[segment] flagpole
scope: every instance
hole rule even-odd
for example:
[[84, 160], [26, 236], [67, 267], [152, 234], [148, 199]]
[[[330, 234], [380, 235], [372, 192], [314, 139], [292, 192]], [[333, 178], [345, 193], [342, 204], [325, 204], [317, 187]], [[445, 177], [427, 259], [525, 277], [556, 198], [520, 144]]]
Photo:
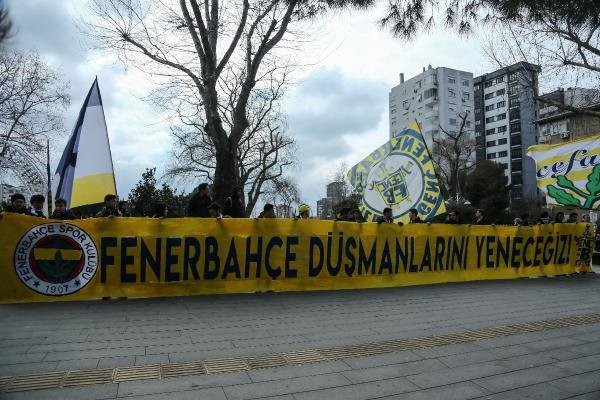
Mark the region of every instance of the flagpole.
[[47, 176], [47, 205], [48, 217], [49, 219], [52, 213], [52, 197], [51, 180], [50, 157], [49, 138], [47, 137], [46, 136], [47, 144], [46, 148], [47, 152], [46, 168]]

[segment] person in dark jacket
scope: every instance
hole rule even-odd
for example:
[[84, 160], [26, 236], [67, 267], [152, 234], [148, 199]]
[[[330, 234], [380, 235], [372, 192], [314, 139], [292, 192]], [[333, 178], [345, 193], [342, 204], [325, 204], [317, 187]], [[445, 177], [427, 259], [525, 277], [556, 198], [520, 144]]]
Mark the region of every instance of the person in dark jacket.
[[45, 201], [45, 197], [44, 196], [40, 194], [35, 194], [37, 195], [33, 195], [30, 199], [30, 205], [31, 205], [28, 210], [29, 215], [36, 216], [36, 217], [45, 218], [45, 216], [43, 212], [43, 206]]
[[560, 212], [557, 212], [554, 219], [554, 223], [563, 223], [564, 221], [564, 213], [559, 211]]
[[104, 206], [101, 211], [96, 214], [96, 217], [118, 217], [122, 216], [122, 215], [118, 208], [117, 196], [113, 194], [107, 194], [104, 198]]
[[198, 187], [196, 191], [191, 197], [189, 201], [187, 213], [187, 217], [192, 217], [209, 218], [210, 216], [209, 208], [213, 202], [210, 196], [210, 191], [209, 187], [207, 183], [201, 183]]
[[412, 224], [419, 223], [423, 223], [418, 214], [418, 213], [417, 209], [413, 208], [409, 210], [409, 223]]
[[446, 224], [460, 224], [459, 218], [457, 212], [454, 210], [450, 210], [448, 213], [448, 214], [445, 221]]
[[27, 208], [25, 206], [25, 197], [19, 193], [15, 193], [10, 197], [11, 203], [4, 211], [7, 212], [20, 214], [29, 215]]
[[274, 205], [268, 203], [264, 205], [263, 210], [258, 217], [259, 218], [276, 218], [275, 210], [274, 209]]
[[241, 188], [237, 188], [232, 191], [230, 198], [229, 196], [225, 201], [225, 207], [224, 214], [232, 218], [246, 218], [243, 200], [243, 193]]
[[67, 209], [67, 204], [66, 200], [61, 198], [56, 198], [54, 205], [54, 209], [50, 217], [51, 219], [66, 220], [73, 220], [77, 218], [71, 209]]
[[477, 209], [475, 212], [475, 217], [472, 224], [475, 225], [488, 225], [488, 223], [484, 216], [483, 212], [481, 209]]
[[393, 212], [392, 208], [387, 207], [383, 209], [383, 215], [378, 217], [375, 221], [379, 224], [384, 223], [393, 223], [393, 217], [392, 212]]

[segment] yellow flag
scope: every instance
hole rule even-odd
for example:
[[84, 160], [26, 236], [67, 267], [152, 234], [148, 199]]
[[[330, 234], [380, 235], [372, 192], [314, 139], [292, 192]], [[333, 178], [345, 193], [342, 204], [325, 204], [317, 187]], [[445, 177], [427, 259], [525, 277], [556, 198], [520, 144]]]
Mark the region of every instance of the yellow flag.
[[438, 180], [431, 157], [418, 124], [415, 120], [410, 126], [386, 143], [378, 148], [351, 169], [348, 174], [350, 182], [361, 197], [361, 203], [360, 208], [366, 220], [370, 221], [381, 215], [385, 207], [392, 208], [394, 220], [407, 222], [409, 209], [416, 209], [421, 219], [427, 220], [446, 211]]

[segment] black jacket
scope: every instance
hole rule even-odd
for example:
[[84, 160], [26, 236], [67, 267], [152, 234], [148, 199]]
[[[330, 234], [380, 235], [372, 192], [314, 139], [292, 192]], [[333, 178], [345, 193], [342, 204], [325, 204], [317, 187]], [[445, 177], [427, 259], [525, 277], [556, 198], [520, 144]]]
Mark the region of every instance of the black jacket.
[[55, 210], [51, 215], [50, 217], [51, 219], [66, 220], [72, 220], [77, 219], [77, 218], [74, 213], [70, 210], [68, 210], [60, 212]]
[[209, 208], [212, 203], [212, 199], [208, 196], [202, 196], [198, 193], [196, 193], [190, 198], [188, 205], [187, 216], [192, 217], [210, 218]]
[[231, 198], [233, 197], [228, 197], [225, 202], [224, 215], [228, 215], [232, 218], [246, 218], [244, 207], [241, 199]]
[[30, 215], [27, 209], [25, 208], [24, 208], [17, 210], [13, 208], [13, 207], [9, 205], [2, 211], [7, 212], [19, 214]]

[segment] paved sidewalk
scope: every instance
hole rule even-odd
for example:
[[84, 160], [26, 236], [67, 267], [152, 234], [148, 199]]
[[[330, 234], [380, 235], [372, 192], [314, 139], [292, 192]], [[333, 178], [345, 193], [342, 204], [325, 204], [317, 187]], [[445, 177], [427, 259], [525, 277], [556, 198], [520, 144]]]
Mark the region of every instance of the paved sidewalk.
[[[600, 312], [600, 275], [588, 274], [579, 276], [482, 282], [372, 290], [327, 292], [279, 293], [183, 298], [110, 301], [0, 306], [0, 376], [200, 360], [222, 357], [235, 357], [338, 346], [432, 335]], [[217, 374], [0, 394], [1, 399], [106, 399], [126, 396], [132, 399], [353, 399], [389, 398], [394, 399], [600, 399], [600, 323], [595, 323], [443, 346], [335, 361]]]

